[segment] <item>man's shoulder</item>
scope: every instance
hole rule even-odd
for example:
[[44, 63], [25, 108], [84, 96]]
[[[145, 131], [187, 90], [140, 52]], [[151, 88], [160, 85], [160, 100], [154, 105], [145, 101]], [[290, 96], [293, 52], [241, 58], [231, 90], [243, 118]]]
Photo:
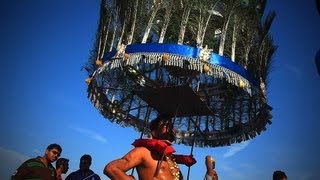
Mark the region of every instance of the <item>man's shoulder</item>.
[[96, 180], [100, 180], [101, 179], [99, 175], [95, 173], [94, 174], [94, 179]]
[[97, 180], [101, 180], [100, 176], [90, 169], [89, 172], [90, 175], [86, 177], [89, 178], [87, 177], [92, 177], [92, 179]]
[[39, 158], [37, 157], [33, 158], [31, 158], [26, 160], [25, 163], [28, 162], [35, 162], [33, 161], [41, 162]]
[[126, 159], [127, 161], [131, 161], [133, 160], [138, 161], [145, 158], [150, 156], [150, 150], [148, 148], [144, 147], [136, 147], [134, 148], [127, 153], [122, 159]]
[[31, 158], [27, 160], [24, 162], [22, 163], [29, 167], [37, 166], [42, 167], [44, 167], [44, 165], [38, 157], [34, 158]]
[[53, 163], [49, 163], [48, 166], [49, 169], [54, 170], [55, 170], [55, 167], [51, 164]]
[[67, 177], [67, 178], [71, 178], [76, 176], [80, 173], [78, 169], [77, 171], [74, 171], [70, 173]]
[[80, 170], [78, 170], [71, 172], [69, 175], [69, 176], [72, 175], [80, 174]]
[[139, 155], [139, 154], [144, 155], [145, 155], [150, 152], [150, 149], [146, 147], [142, 146], [138, 147], [135, 147], [130, 151], [131, 153]]

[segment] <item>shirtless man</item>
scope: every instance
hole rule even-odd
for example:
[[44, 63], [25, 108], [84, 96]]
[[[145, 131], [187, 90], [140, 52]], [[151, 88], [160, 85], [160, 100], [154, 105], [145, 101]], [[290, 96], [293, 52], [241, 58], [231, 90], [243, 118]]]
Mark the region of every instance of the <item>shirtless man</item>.
[[[135, 178], [125, 173], [132, 168], [136, 168], [140, 180], [148, 180], [152, 179], [163, 180], [178, 180], [182, 178], [179, 168], [172, 155], [169, 155], [175, 151], [166, 154], [157, 152], [153, 147], [137, 146], [120, 159], [115, 160], [106, 165], [104, 172], [108, 177], [114, 180], [125, 180], [133, 179]], [[150, 141], [164, 143], [160, 146], [167, 145], [171, 148], [171, 142], [173, 137], [171, 120], [172, 119], [160, 116], [154, 120], [150, 122], [150, 127], [152, 140]]]

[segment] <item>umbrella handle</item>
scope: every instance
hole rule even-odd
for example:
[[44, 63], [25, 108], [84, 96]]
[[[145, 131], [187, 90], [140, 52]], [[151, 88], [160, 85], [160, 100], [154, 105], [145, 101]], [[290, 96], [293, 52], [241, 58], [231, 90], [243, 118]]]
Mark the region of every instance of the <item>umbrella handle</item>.
[[[193, 152], [195, 141], [196, 136], [194, 135], [193, 143], [192, 144], [191, 148], [190, 155], [193, 155]], [[188, 169], [187, 180], [189, 180], [190, 171], [191, 167], [189, 165]], [[198, 115], [196, 122], [196, 125], [197, 123], [198, 125], [199, 117]], [[195, 127], [195, 133], [197, 129]]]
[[160, 160], [158, 161], [156, 170], [154, 176], [154, 177], [158, 177], [157, 176], [160, 170], [162, 162], [163, 162], [164, 154], [165, 153], [163, 153]]
[[[189, 178], [191, 166], [188, 167], [187, 180], [189, 180]], [[194, 141], [192, 145], [190, 155], [193, 155], [193, 151], [195, 139], [194, 140]]]

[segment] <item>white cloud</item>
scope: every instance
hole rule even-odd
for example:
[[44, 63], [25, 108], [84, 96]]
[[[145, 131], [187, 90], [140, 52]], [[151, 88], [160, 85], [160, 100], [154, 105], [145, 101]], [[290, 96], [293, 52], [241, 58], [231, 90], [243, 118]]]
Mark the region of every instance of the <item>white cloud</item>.
[[70, 127], [77, 132], [78, 132], [93, 139], [94, 139], [103, 143], [106, 143], [107, 141], [107, 139], [106, 139], [101, 135], [91, 130], [87, 129], [85, 129], [77, 127]]
[[31, 158], [27, 156], [19, 153], [15, 151], [7, 149], [0, 147], [0, 161], [3, 166], [0, 166], [0, 179], [10, 179], [10, 177], [14, 172], [22, 163], [28, 159], [30, 159]]
[[222, 166], [221, 164], [221, 169], [226, 172], [228, 178], [232, 179], [243, 180], [241, 179], [246, 179], [248, 178], [248, 174], [247, 174], [243, 171], [233, 169], [232, 167], [225, 164], [223, 164]]
[[238, 152], [242, 150], [248, 146], [249, 145], [249, 141], [244, 141], [246, 142], [243, 142], [239, 144], [235, 144], [231, 146], [223, 156], [225, 158], [226, 158], [230, 157], [234, 155]]

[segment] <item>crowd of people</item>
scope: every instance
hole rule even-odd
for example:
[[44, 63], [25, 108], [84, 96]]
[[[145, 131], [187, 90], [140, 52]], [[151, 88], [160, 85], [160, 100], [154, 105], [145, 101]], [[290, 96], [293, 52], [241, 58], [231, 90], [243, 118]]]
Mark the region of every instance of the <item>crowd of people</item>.
[[[122, 158], [111, 161], [105, 167], [103, 173], [111, 179], [120, 180], [125, 180], [135, 179], [134, 175], [128, 175], [127, 172], [131, 169], [135, 168], [139, 179], [153, 179], [162, 180], [166, 179], [179, 180], [184, 179], [178, 164], [183, 164], [189, 167], [196, 163], [196, 161], [192, 155], [184, 155], [174, 154], [175, 150], [172, 146], [172, 142], [174, 141], [174, 133], [170, 117], [160, 116], [150, 122], [151, 139], [136, 139], [133, 144], [134, 148], [122, 157]], [[33, 158], [26, 161], [20, 165], [11, 177], [11, 180], [38, 179], [53, 180], [62, 180], [62, 174], [66, 174], [69, 169], [69, 159], [65, 158], [59, 158], [62, 152], [61, 146], [57, 144], [50, 144], [46, 149], [44, 155]], [[84, 154], [80, 159], [78, 170], [70, 173], [64, 180], [100, 180], [100, 177], [90, 169], [92, 162], [92, 157], [88, 154]], [[205, 159], [206, 172], [204, 176], [204, 180], [218, 180], [218, 176], [215, 170], [215, 161], [213, 157], [208, 154]], [[287, 178], [283, 171], [275, 171], [273, 175], [273, 180], [286, 180]], [[56, 161], [56, 168], [53, 167], [52, 163]]]
[[[62, 175], [67, 173], [69, 169], [69, 159], [65, 158], [59, 158], [61, 153], [62, 153], [62, 149], [60, 145], [56, 144], [51, 144], [46, 148], [45, 153], [41, 158], [41, 156], [35, 157], [37, 158], [32, 158], [22, 163], [17, 169], [11, 177], [11, 180], [22, 180], [31, 179], [52, 180], [63, 180]], [[71, 173], [64, 180], [100, 180], [99, 175], [95, 174], [90, 168], [92, 160], [91, 156], [85, 153], [80, 159], [79, 170]], [[56, 161], [55, 168], [53, 167], [52, 163]]]

